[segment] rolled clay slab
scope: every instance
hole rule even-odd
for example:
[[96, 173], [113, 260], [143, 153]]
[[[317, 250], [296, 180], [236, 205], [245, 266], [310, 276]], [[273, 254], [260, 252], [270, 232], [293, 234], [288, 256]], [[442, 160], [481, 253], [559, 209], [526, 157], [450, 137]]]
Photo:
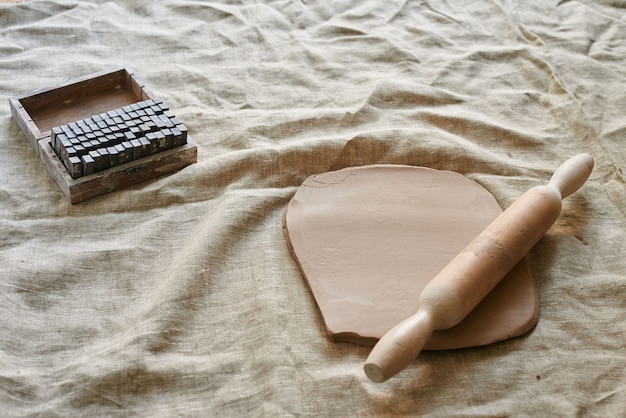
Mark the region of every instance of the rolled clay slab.
[[[344, 169], [312, 176], [305, 180], [287, 207], [283, 226], [288, 245], [318, 305], [329, 336], [332, 340], [372, 345], [393, 326], [416, 312], [418, 297], [423, 287], [499, 214], [503, 211], [491, 194], [477, 183], [457, 173], [420, 167], [397, 165], [372, 165]], [[526, 333], [536, 324], [538, 316], [538, 297], [534, 279], [524, 258], [460, 324], [446, 331], [435, 331], [424, 348], [428, 350], [452, 349], [489, 344]]]

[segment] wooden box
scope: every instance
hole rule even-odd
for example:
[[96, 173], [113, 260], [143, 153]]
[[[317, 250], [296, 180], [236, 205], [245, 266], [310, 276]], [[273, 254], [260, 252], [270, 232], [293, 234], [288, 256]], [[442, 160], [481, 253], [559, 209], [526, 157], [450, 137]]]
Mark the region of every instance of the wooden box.
[[188, 135], [186, 144], [78, 178], [73, 178], [53, 149], [51, 142], [51, 129], [66, 124], [146, 100], [155, 98], [135, 73], [123, 67], [64, 82], [60, 85], [31, 92], [9, 99], [12, 115], [31, 145], [36, 150], [47, 169], [71, 203], [76, 203], [144, 181], [161, 175], [179, 170], [197, 161], [197, 147]]

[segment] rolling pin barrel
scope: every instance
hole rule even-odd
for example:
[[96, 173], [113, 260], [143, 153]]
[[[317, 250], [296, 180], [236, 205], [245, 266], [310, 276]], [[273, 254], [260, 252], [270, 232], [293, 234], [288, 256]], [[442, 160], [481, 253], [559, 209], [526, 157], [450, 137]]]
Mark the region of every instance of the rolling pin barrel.
[[535, 187], [525, 193], [489, 225], [448, 264], [423, 290], [418, 300], [417, 313], [395, 326], [382, 337], [371, 352], [364, 366], [365, 373], [372, 381], [381, 382], [398, 373], [415, 359], [434, 330], [442, 330], [450, 328], [461, 322], [542, 237], [559, 217], [563, 199], [578, 190], [585, 182], [593, 169], [594, 161], [590, 154], [580, 154], [564, 162], [554, 173], [548, 185]]

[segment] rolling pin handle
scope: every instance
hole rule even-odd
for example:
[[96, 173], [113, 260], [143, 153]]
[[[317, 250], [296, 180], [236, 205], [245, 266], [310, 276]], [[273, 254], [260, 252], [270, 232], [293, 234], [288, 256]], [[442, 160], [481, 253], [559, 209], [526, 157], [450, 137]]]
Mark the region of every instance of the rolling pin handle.
[[401, 322], [384, 335], [375, 346], [368, 357], [364, 367], [364, 371], [368, 378], [374, 382], [381, 383], [398, 373], [413, 362], [434, 330], [433, 318], [430, 311], [422, 309], [415, 314]]
[[565, 198], [577, 191], [586, 181], [592, 172], [594, 165], [594, 161], [590, 154], [585, 153], [581, 153], [565, 161], [554, 173], [549, 181], [548, 186], [559, 191], [561, 198]]

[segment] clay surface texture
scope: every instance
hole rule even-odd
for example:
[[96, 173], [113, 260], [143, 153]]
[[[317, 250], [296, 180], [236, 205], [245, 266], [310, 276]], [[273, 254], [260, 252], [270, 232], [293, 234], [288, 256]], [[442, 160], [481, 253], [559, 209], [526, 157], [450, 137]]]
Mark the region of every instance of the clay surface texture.
[[[389, 165], [372, 165], [342, 169], [309, 177], [298, 190], [289, 204], [284, 217], [284, 229], [289, 247], [318, 305], [329, 336], [332, 340], [372, 345], [396, 324], [416, 312], [418, 298], [423, 288], [471, 241], [503, 211], [492, 195], [477, 183], [458, 173], [411, 166]], [[461, 323], [447, 330], [435, 331], [424, 346], [425, 350], [452, 349], [489, 344], [526, 333], [536, 324], [538, 315], [538, 298], [534, 280], [526, 261], [522, 260]]]

